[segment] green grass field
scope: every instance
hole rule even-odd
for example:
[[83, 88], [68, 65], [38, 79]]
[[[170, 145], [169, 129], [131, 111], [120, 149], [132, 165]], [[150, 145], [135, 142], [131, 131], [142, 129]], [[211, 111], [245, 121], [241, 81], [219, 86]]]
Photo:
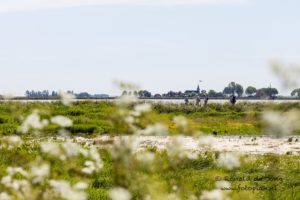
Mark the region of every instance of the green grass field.
[[[153, 110], [142, 118], [140, 126], [145, 127], [149, 124], [159, 122], [164, 124], [168, 127], [171, 134], [175, 134], [180, 133], [172, 121], [173, 117], [179, 115], [185, 116], [189, 121], [190, 128], [195, 131], [200, 131], [209, 134], [214, 133], [220, 135], [258, 135], [263, 134], [264, 126], [261, 120], [261, 115], [264, 110], [286, 111], [300, 108], [300, 103], [271, 104], [261, 103], [241, 103], [234, 106], [227, 104], [209, 104], [206, 108], [187, 105], [165, 104], [167, 105], [157, 104], [153, 105]], [[116, 107], [113, 103], [103, 102], [90, 102], [76, 102], [72, 107], [64, 105], [60, 103], [19, 103], [15, 102], [11, 103], [0, 103], [0, 135], [8, 135], [17, 133], [17, 127], [22, 123], [22, 118], [30, 114], [34, 109], [38, 109], [42, 117], [47, 118], [56, 115], [62, 115], [68, 117], [73, 120], [74, 125], [69, 129], [72, 134], [82, 134], [87, 136], [91, 135], [108, 134], [129, 134], [128, 128], [124, 122], [115, 123], [118, 116]], [[44, 133], [55, 134], [59, 127], [50, 124], [44, 131]], [[292, 134], [299, 134], [299, 131], [296, 131]]]

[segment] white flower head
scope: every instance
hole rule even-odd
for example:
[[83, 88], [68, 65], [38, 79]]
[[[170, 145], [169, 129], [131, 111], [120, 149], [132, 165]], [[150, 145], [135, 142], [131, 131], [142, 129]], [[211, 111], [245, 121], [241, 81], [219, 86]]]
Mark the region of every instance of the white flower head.
[[136, 159], [140, 162], [144, 164], [150, 164], [154, 161], [155, 157], [155, 154], [151, 152], [138, 152], [136, 155]]
[[136, 96], [132, 95], [122, 95], [118, 100], [117, 98], [116, 104], [120, 107], [125, 107], [131, 104], [132, 103], [136, 102], [138, 100]]
[[82, 189], [78, 189], [78, 185], [74, 184], [76, 185], [72, 187], [69, 182], [64, 181], [50, 180], [49, 183], [53, 190], [55, 194], [55, 196], [57, 196], [63, 199], [68, 200], [85, 200], [87, 199], [87, 195]]
[[215, 183], [217, 189], [228, 188], [232, 187], [231, 186], [230, 182], [226, 181], [219, 181]]
[[166, 126], [162, 124], [158, 123], [157, 124], [151, 125], [149, 125], [146, 129], [142, 130], [140, 130], [136, 133], [139, 135], [149, 135], [147, 136], [151, 135], [162, 136], [168, 135], [168, 130]]
[[4, 138], [6, 139], [8, 146], [8, 148], [18, 147], [22, 145], [23, 143], [23, 139], [22, 141], [21, 137], [17, 136], [9, 136]]
[[204, 191], [200, 197], [200, 200], [229, 200], [229, 199], [225, 193], [221, 190], [217, 189], [210, 191]]
[[11, 196], [4, 192], [3, 192], [1, 193], [0, 194], [0, 200], [10, 200], [13, 198]]
[[54, 116], [56, 117], [52, 117], [51, 120], [52, 123], [58, 125], [63, 128], [70, 127], [73, 125], [73, 121], [70, 119], [66, 117], [62, 116]]
[[50, 172], [50, 168], [49, 164], [43, 164], [39, 166], [37, 166], [35, 165], [31, 167], [31, 174], [32, 182], [35, 183], [40, 183], [44, 181], [46, 177], [48, 177]]
[[19, 132], [24, 133], [28, 133], [30, 129], [39, 130], [43, 129], [44, 127], [48, 125], [48, 120], [41, 120], [40, 115], [39, 115], [37, 110], [36, 110], [26, 118], [22, 124], [18, 129]]
[[63, 104], [69, 106], [67, 105], [72, 105], [70, 104], [74, 101], [75, 97], [74, 94], [73, 94], [69, 92], [60, 91], [60, 94], [61, 100]]
[[267, 124], [267, 126], [266, 133], [269, 134], [279, 136], [289, 135], [293, 133], [295, 130], [300, 128], [300, 122], [299, 124], [300, 119], [300, 115], [299, 111], [293, 110], [284, 113], [273, 111], [265, 111], [262, 116], [263, 121]]
[[129, 191], [125, 189], [120, 187], [118, 187], [111, 189], [109, 192], [110, 198], [113, 200], [130, 200], [132, 196], [130, 192]]
[[219, 156], [218, 160], [217, 161], [218, 166], [228, 170], [232, 170], [236, 168], [240, 167], [240, 159], [238, 155], [233, 153], [221, 153]]
[[135, 105], [134, 110], [139, 113], [145, 113], [151, 111], [151, 105], [146, 103], [144, 104], [139, 104]]
[[188, 124], [188, 120], [183, 116], [175, 116], [173, 119], [173, 121], [176, 125], [177, 126], [181, 128], [187, 128]]

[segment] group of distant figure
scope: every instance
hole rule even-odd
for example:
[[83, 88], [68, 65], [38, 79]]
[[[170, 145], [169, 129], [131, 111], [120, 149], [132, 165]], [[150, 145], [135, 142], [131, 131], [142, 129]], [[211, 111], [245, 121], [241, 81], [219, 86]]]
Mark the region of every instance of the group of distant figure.
[[[229, 100], [232, 105], [235, 105], [237, 101], [237, 97], [233, 94], [234, 95], [231, 95]], [[197, 106], [201, 106], [201, 97], [198, 95], [195, 100], [195, 105]], [[203, 99], [204, 103], [204, 104], [202, 105], [207, 106], [208, 102], [209, 99], [207, 95], [205, 95]], [[185, 100], [185, 105], [188, 105], [189, 103], [189, 98], [187, 97], [185, 97], [184, 102]]]

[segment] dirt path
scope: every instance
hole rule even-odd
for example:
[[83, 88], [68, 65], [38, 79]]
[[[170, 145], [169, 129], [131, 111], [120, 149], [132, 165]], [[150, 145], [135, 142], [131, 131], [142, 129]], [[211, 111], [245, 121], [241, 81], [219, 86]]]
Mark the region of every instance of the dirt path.
[[[190, 137], [183, 137], [177, 137], [177, 141], [180, 141], [180, 145], [183, 150], [199, 151], [203, 151], [238, 152], [242, 154], [275, 154], [280, 155], [287, 154], [300, 155], [300, 136], [294, 136], [279, 138], [274, 138], [266, 136], [256, 137], [225, 136], [213, 137], [209, 137], [198, 139]], [[151, 148], [155, 147], [158, 150], [163, 150], [174, 141], [174, 137], [170, 136], [139, 136], [134, 138], [139, 150], [140, 149], [147, 148]], [[133, 137], [127, 136], [117, 136], [113, 137], [107, 136], [102, 136], [92, 139], [88, 139], [77, 137], [76, 140], [81, 143], [95, 144], [99, 146], [105, 147], [109, 146], [116, 140], [120, 140], [120, 138], [128, 139]]]

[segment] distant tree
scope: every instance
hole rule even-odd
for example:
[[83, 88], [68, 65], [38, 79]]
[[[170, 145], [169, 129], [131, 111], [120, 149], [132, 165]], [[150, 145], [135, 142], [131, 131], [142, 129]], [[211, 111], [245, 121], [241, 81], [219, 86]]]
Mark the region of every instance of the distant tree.
[[293, 90], [291, 94], [291, 96], [294, 96], [300, 98], [300, 88]]
[[246, 91], [245, 91], [248, 96], [253, 96], [257, 91], [257, 89], [255, 87], [251, 86], [250, 86], [246, 88]]
[[272, 98], [280, 93], [278, 91], [276, 88], [261, 88], [259, 89], [258, 89], [255, 96], [261, 98], [268, 98], [266, 97]]
[[148, 91], [146, 90], [142, 90], [138, 92], [139, 97], [142, 98], [151, 98], [152, 94]]
[[217, 92], [214, 90], [209, 90], [208, 95], [210, 97], [216, 97]]
[[224, 88], [223, 93], [223, 94], [228, 95], [234, 94], [236, 93], [239, 97], [243, 95], [244, 91], [243, 87], [239, 84], [234, 82], [230, 82], [228, 86]]
[[126, 90], [125, 89], [122, 93], [122, 96], [124, 96], [128, 94]]

